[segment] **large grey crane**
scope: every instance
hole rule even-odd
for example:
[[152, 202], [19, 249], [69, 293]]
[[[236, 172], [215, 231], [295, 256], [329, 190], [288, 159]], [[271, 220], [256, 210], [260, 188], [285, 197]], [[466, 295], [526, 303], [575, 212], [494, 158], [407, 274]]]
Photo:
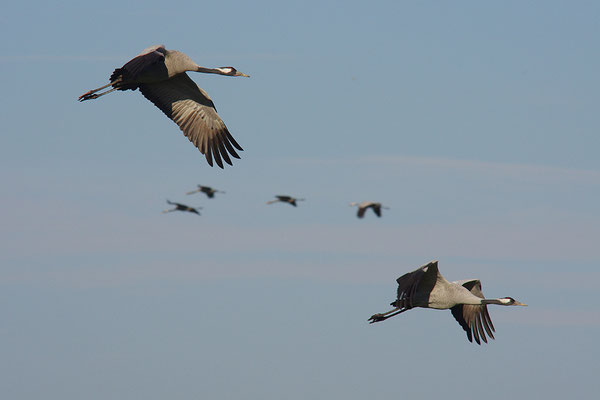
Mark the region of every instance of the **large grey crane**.
[[381, 217], [381, 209], [390, 209], [384, 206], [378, 202], [364, 201], [360, 203], [353, 202], [348, 205], [353, 206], [358, 206], [357, 217], [359, 218], [363, 218], [365, 214], [367, 209], [371, 208], [375, 214], [379, 217]]
[[223, 191], [217, 190], [211, 187], [201, 185], [197, 185], [198, 188], [192, 191], [187, 192], [186, 195], [190, 195], [196, 193], [201, 192], [206, 194], [208, 198], [213, 198], [216, 192], [217, 193], [226, 193]]
[[172, 201], [167, 200], [167, 203], [175, 206], [175, 208], [162, 210], [162, 213], [166, 213], [176, 211], [184, 211], [194, 213], [198, 215], [200, 215], [200, 214], [197, 209], [201, 209], [203, 207], [196, 207], [196, 208], [179, 203], [175, 202], [170, 202]]
[[454, 317], [465, 331], [470, 342], [475, 338], [476, 344], [481, 344], [480, 339], [487, 343], [485, 332], [493, 339], [495, 330], [487, 310], [487, 304], [494, 304], [508, 306], [527, 306], [510, 297], [491, 299], [484, 298], [481, 288], [481, 281], [473, 279], [449, 282], [439, 273], [437, 261], [433, 261], [412, 272], [406, 274], [397, 279], [398, 286], [397, 297], [391, 304], [395, 308], [383, 314], [375, 314], [369, 318], [370, 323], [381, 321], [416, 307], [438, 309], [450, 309]]
[[302, 198], [296, 198], [286, 195], [278, 195], [274, 196], [278, 199], [272, 200], [267, 202], [266, 204], [271, 204], [279, 202], [282, 202], [287, 203], [295, 207], [297, 207], [297, 201], [303, 201], [306, 199]]
[[[120, 68], [115, 69], [110, 78], [110, 83], [99, 88], [88, 91], [79, 97], [79, 101], [94, 99], [116, 90], [134, 90], [139, 89], [142, 94], [178, 125], [188, 139], [204, 154], [209, 165], [213, 167], [213, 157], [219, 167], [223, 168], [222, 160], [231, 165], [230, 155], [235, 158], [240, 158], [235, 149], [242, 151], [242, 147], [234, 139], [217, 113], [214, 104], [208, 94], [193, 81], [185, 72], [191, 71], [232, 76], [248, 76], [231, 67], [209, 68], [199, 66], [182, 52], [167, 49], [162, 45], [156, 45], [147, 48]], [[112, 88], [101, 93], [96, 92], [111, 86]]]

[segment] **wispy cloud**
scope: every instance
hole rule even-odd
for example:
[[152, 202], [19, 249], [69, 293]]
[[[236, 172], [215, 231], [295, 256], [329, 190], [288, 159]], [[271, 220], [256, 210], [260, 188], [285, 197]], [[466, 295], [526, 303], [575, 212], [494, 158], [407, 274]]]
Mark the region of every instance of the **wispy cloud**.
[[[530, 263], [564, 263], [564, 267], [557, 271], [523, 273], [517, 271], [522, 285], [530, 284], [550, 290], [554, 288], [584, 287], [600, 278], [599, 274], [590, 270], [597, 262], [597, 239], [600, 235], [600, 228], [588, 226], [584, 233], [576, 226], [555, 230], [533, 225], [515, 228], [509, 225], [418, 225], [393, 227], [362, 224], [353, 226], [306, 225], [290, 227], [251, 227], [204, 225], [202, 230], [190, 225], [177, 227], [177, 235], [170, 229], [148, 223], [128, 223], [122, 220], [95, 224], [94, 231], [82, 231], [78, 229], [52, 228], [52, 232], [29, 231], [26, 242], [16, 237], [16, 243], [4, 243], [12, 248], [10, 257], [6, 252], [1, 262], [6, 266], [0, 280], [4, 281], [35, 280], [67, 282], [84, 281], [106, 284], [134, 280], [174, 279], [179, 280], [258, 276], [299, 277], [308, 279], [379, 283], [386, 282], [401, 272], [433, 259], [446, 260], [466, 259], [516, 263], [524, 268]], [[455, 266], [448, 279], [459, 279], [463, 273], [473, 274], [477, 269]], [[569, 278], [570, 274], [585, 273], [587, 280], [583, 283]], [[18, 249], [25, 242], [27, 247]]]
[[353, 158], [320, 159], [298, 158], [288, 161], [293, 164], [326, 165], [345, 165], [349, 167], [369, 166], [374, 167], [390, 167], [388, 166], [419, 168], [425, 170], [452, 170], [456, 172], [510, 178], [520, 180], [533, 180], [543, 182], [569, 181], [594, 185], [600, 185], [600, 171], [596, 170], [561, 167], [545, 165], [518, 163], [509, 163], [473, 160], [466, 160], [437, 157], [369, 155]]
[[202, 231], [196, 226], [179, 226], [176, 237], [162, 224], [137, 220], [128, 224], [122, 220], [96, 221], [94, 230], [85, 230], [66, 224], [56, 224], [48, 229], [36, 227], [15, 231], [4, 239], [6, 248], [18, 249], [19, 244], [26, 244], [26, 251], [31, 254], [69, 254], [99, 251], [122, 252], [185, 250], [192, 248], [205, 252], [264, 252], [268, 253], [274, 251], [358, 255], [376, 254], [385, 256], [431, 254], [441, 257], [456, 257], [465, 256], [488, 259], [519, 259], [535, 261], [547, 260], [577, 262], [597, 259], [597, 239], [600, 235], [600, 228], [595, 224], [582, 225], [564, 223], [558, 229], [533, 222], [516, 226], [511, 221], [475, 224], [471, 223], [419, 224], [396, 226], [379, 226], [375, 224], [335, 225], [308, 224], [286, 227], [255, 227], [204, 225]]

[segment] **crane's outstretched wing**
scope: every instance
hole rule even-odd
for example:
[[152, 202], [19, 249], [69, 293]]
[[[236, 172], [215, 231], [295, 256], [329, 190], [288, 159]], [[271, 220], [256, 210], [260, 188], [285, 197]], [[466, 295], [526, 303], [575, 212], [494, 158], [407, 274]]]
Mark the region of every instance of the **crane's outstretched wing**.
[[216, 191], [212, 189], [213, 188], [207, 186], [203, 186], [199, 185], [200, 191], [204, 193], [210, 198], [214, 198], [214, 195]]
[[139, 88], [142, 94], [178, 125], [188, 139], [204, 154], [209, 165], [213, 166], [213, 157], [219, 167], [223, 168], [222, 159], [231, 166], [232, 164], [229, 154], [235, 158], [240, 158], [234, 149], [243, 150], [231, 135], [216, 111], [214, 104], [207, 93], [202, 89], [184, 72], [172, 78], [161, 82], [140, 84]]
[[369, 319], [370, 323], [379, 322], [418, 306], [427, 306], [430, 294], [440, 276], [437, 261], [433, 261], [415, 270], [403, 275], [397, 279], [398, 286], [397, 293], [397, 299], [390, 303], [394, 309], [382, 314], [380, 313], [372, 315]]
[[373, 205], [372, 208], [375, 214], [379, 217], [381, 217], [381, 205]]
[[363, 218], [367, 209], [366, 207], [363, 207], [359, 205], [358, 207], [357, 216], [359, 218]]
[[397, 293], [397, 299], [390, 304], [400, 308], [410, 309], [418, 305], [417, 302], [425, 302], [428, 298], [429, 294], [435, 285], [439, 273], [437, 260], [423, 266], [412, 272], [405, 274], [397, 279], [398, 286]]
[[147, 48], [120, 68], [115, 69], [110, 78], [110, 82], [116, 82], [113, 86], [121, 90], [126, 90], [130, 89], [135, 90], [139, 85], [137, 82], [139, 76], [149, 69], [153, 71], [153, 74], [162, 74], [164, 79], [168, 79], [168, 72], [164, 63], [166, 51], [164, 45], [156, 45]]
[[[493, 333], [495, 330], [488, 312], [486, 305], [466, 305], [460, 304], [451, 308], [452, 314], [467, 334], [468, 339], [471, 343], [474, 337], [477, 344], [481, 344], [480, 338], [487, 344], [486, 331], [490, 338], [494, 339]], [[468, 289], [471, 293], [480, 298], [484, 298], [481, 288], [481, 282], [476, 279], [471, 280], [457, 281], [457, 283]]]

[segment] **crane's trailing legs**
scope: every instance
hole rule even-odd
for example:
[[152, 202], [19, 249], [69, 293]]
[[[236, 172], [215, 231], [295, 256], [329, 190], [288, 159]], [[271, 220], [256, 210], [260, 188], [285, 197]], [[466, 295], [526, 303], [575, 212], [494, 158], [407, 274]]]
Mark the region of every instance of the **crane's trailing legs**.
[[114, 91], [118, 89], [117, 85], [111, 89], [101, 93], [96, 94], [96, 91], [97, 92], [103, 89], [116, 84], [122, 80], [120, 78], [106, 85], [102, 86], [97, 89], [90, 90], [80, 96], [78, 100], [81, 101], [96, 99], [99, 97]]
[[382, 321], [408, 310], [409, 309], [401, 309], [397, 307], [385, 313], [378, 313], [371, 316], [368, 321], [371, 321], [368, 323], [373, 323]]
[[108, 84], [96, 89], [91, 90], [85, 93], [78, 98], [79, 101], [83, 101], [91, 99], [95, 99], [99, 97], [109, 93], [115, 90], [117, 90], [117, 87], [115, 87], [99, 94], [94, 94], [97, 92], [108, 87], [113, 85], [119, 81], [119, 79]]

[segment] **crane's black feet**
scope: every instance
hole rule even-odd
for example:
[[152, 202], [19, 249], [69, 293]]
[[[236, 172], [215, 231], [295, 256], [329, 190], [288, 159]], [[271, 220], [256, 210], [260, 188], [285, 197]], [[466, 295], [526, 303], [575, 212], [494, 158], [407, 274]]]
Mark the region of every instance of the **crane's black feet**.
[[370, 324], [382, 321], [388, 318], [382, 314], [374, 314], [368, 320]]
[[92, 94], [89, 92], [80, 96], [78, 99], [80, 102], [83, 101], [91, 99], [94, 99], [98, 97], [98, 95], [96, 94]]

